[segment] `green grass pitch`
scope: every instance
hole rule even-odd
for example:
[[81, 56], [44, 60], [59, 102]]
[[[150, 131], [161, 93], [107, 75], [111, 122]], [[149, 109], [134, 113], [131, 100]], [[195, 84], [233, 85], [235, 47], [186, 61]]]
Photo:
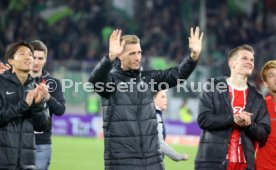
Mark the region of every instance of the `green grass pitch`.
[[[50, 170], [104, 170], [103, 152], [104, 146], [103, 140], [96, 139], [92, 138], [74, 137], [67, 137], [53, 136], [52, 153], [52, 158], [50, 168]], [[166, 157], [164, 162], [166, 170], [194, 170], [194, 160], [196, 152], [196, 147], [175, 145], [171, 146], [179, 152], [189, 154], [189, 160], [187, 161], [175, 162]]]

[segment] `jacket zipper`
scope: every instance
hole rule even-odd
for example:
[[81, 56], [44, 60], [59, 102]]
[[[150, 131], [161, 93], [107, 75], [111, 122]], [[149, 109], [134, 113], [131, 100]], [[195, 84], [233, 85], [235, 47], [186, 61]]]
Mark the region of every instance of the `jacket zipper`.
[[[140, 118], [141, 114], [141, 108], [143, 96], [143, 93], [141, 92], [137, 89], [138, 91], [139, 104], [138, 109], [138, 113], [137, 120], [138, 118], [139, 133], [140, 143], [141, 153], [144, 161], [144, 165], [146, 165], [146, 162], [144, 158], [145, 156], [143, 150], [143, 143], [142, 139], [141, 124]], [[141, 86], [143, 84], [140, 84], [141, 82], [141, 73], [139, 76], [139, 83]]]
[[[19, 140], [19, 144], [18, 157], [18, 161], [17, 165], [19, 169], [20, 167], [20, 160], [21, 154], [22, 140], [22, 129], [23, 119], [21, 119], [20, 122], [20, 127]], [[20, 100], [22, 97], [23, 101], [25, 96], [24, 95], [25, 90], [24, 92], [24, 88], [21, 84], [20, 89], [21, 93], [18, 94], [20, 95], [19, 98]], [[23, 95], [22, 93], [23, 90]]]

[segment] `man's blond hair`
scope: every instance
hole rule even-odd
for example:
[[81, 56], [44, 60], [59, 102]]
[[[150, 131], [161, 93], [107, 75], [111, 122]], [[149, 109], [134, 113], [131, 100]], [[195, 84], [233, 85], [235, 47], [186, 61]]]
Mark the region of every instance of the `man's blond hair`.
[[126, 46], [128, 44], [136, 44], [140, 43], [140, 39], [135, 35], [123, 35], [122, 37], [121, 35], [120, 41], [121, 43], [124, 39], [125, 41]]
[[271, 69], [276, 69], [276, 60], [272, 60], [270, 61], [269, 61], [262, 67], [261, 72], [261, 77], [264, 82], [268, 81], [267, 80], [267, 76], [266, 78], [268, 70]]

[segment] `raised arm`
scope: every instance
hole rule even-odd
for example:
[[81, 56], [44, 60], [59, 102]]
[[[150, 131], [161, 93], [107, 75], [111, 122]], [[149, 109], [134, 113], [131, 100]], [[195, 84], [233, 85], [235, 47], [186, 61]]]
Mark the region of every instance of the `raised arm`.
[[154, 79], [158, 86], [159, 83], [164, 83], [164, 82], [168, 84], [170, 88], [177, 85], [179, 83], [184, 82], [179, 79], [185, 80], [183, 79], [187, 79], [194, 70], [196, 66], [198, 58], [199, 58], [202, 47], [203, 32], [200, 32], [199, 26], [198, 28], [197, 26], [194, 32], [194, 28], [191, 28], [190, 32], [189, 43], [189, 47], [191, 51], [191, 56], [187, 57], [176, 67], [161, 71], [155, 71], [151, 72], [151, 79]]
[[190, 37], [188, 38], [189, 40], [189, 47], [191, 51], [191, 58], [196, 61], [199, 57], [200, 53], [202, 49], [202, 41], [204, 33], [202, 31], [200, 34], [200, 28], [198, 27], [197, 26], [194, 33], [194, 30], [192, 26], [190, 29]]
[[121, 34], [121, 30], [117, 29], [112, 32], [112, 33], [109, 39], [109, 55], [103, 57], [101, 60], [95, 67], [91, 73], [89, 77], [89, 82], [91, 82], [95, 88], [95, 91], [100, 95], [104, 97], [108, 97], [110, 93], [110, 91], [108, 91], [108, 87], [107, 83], [112, 81], [112, 80], [109, 73], [110, 73], [111, 69], [112, 69], [114, 60], [121, 54], [123, 50], [125, 45], [125, 41], [120, 42]]

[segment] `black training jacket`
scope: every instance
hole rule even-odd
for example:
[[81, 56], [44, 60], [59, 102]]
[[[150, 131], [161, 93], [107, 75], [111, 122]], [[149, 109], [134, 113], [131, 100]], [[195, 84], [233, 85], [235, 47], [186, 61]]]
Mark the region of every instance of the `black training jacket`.
[[35, 136], [36, 142], [37, 145], [44, 144], [51, 144], [52, 126], [52, 115], [61, 116], [64, 114], [65, 110], [65, 101], [63, 93], [61, 84], [59, 80], [51, 76], [47, 71], [43, 70], [42, 74], [40, 77], [36, 77], [35, 79], [36, 83], [46, 83], [46, 84], [49, 88], [49, 92], [51, 96], [49, 100], [46, 103], [49, 110], [50, 115], [51, 119], [50, 120], [50, 124], [48, 130], [41, 132], [35, 132]]
[[[207, 81], [210, 83], [207, 90], [202, 93], [199, 104], [199, 114], [197, 120], [202, 132], [195, 161], [195, 170], [208, 170], [212, 169], [217, 170], [227, 170], [227, 162], [226, 158], [229, 140], [234, 122], [233, 114], [228, 87], [226, 82], [226, 78], [221, 78]], [[255, 152], [254, 147], [254, 143], [257, 142], [261, 145], [264, 144], [270, 132], [270, 119], [267, 111], [266, 104], [262, 96], [255, 88], [248, 84], [249, 91], [248, 92], [248, 97], [245, 108], [245, 111], [253, 113], [251, 120], [252, 124], [241, 129], [241, 139], [246, 161], [248, 165], [248, 170], [255, 170], [255, 165], [254, 156]], [[227, 87], [220, 91], [218, 87], [223, 87]]]
[[[104, 148], [105, 169], [126, 170], [132, 169], [143, 170], [147, 169], [156, 170], [164, 169], [163, 164], [163, 159], [160, 150], [157, 127], [156, 113], [153, 101], [153, 89], [156, 89], [160, 83], [167, 83], [168, 87], [169, 88], [177, 85], [177, 79], [187, 79], [194, 69], [197, 63], [189, 57], [185, 58], [183, 62], [177, 67], [162, 71], [161, 70], [155, 71], [124, 71], [118, 67], [112, 70], [113, 66], [113, 62], [109, 60], [109, 56], [105, 56], [96, 66], [92, 72], [89, 79], [97, 93], [102, 96], [102, 102], [104, 137]], [[150, 83], [151, 81], [155, 82], [153, 88], [150, 88]], [[120, 90], [114, 88], [120, 86]], [[162, 89], [167, 88], [161, 85]], [[129, 89], [125, 89], [127, 85]]]
[[0, 143], [0, 169], [7, 169], [11, 170], [20, 169], [35, 169], [35, 141], [34, 130], [39, 131], [46, 130], [49, 125], [49, 113], [48, 113], [44, 103], [39, 104], [33, 104], [30, 108], [25, 101], [25, 97], [28, 91], [34, 88], [34, 80], [29, 76], [27, 80], [24, 85], [21, 85], [16, 75], [10, 71], [6, 71], [4, 74], [0, 75]]

